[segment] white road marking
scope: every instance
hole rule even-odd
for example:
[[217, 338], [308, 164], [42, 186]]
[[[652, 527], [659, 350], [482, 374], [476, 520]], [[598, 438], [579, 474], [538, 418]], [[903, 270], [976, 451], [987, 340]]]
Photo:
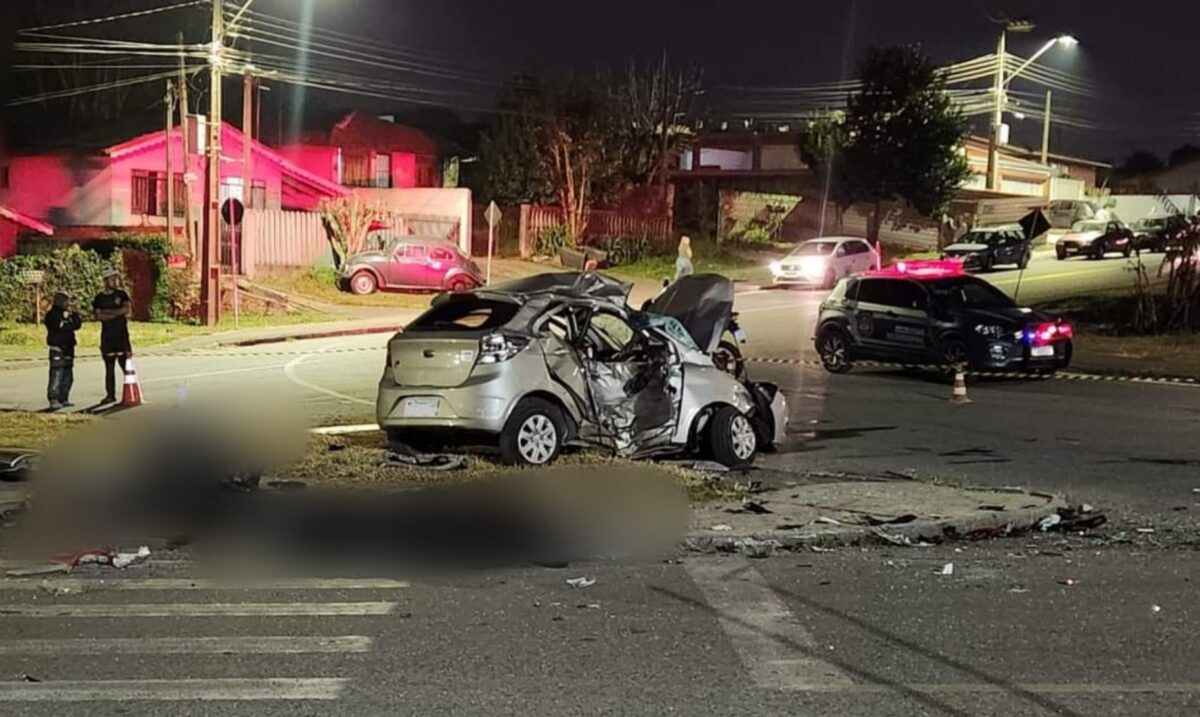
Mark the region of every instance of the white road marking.
[[344, 636], [277, 636], [199, 637], [178, 636], [155, 638], [137, 638], [29, 639], [0, 641], [0, 655], [24, 655], [59, 656], [133, 654], [273, 654], [350, 653], [364, 653], [370, 650], [372, 637], [348, 635]]
[[361, 616], [389, 614], [396, 606], [396, 602], [376, 602], [282, 603], [172, 603], [150, 604], [88, 604], [26, 605], [16, 604], [0, 605], [0, 617], [55, 618], [123, 618], [146, 617], [247, 617], [254, 616], [271, 617], [294, 616]]
[[285, 367], [287, 364], [272, 364], [263, 366], [247, 367], [232, 369], [213, 371], [166, 377], [156, 377], [141, 379], [141, 383], [148, 383], [178, 381], [189, 380], [199, 378], [271, 370]]
[[310, 429], [310, 433], [318, 435], [338, 435], [378, 431], [381, 427], [377, 424], [352, 424], [348, 425], [342, 425], [318, 427]]
[[868, 694], [885, 694], [907, 692], [934, 694], [1004, 694], [1009, 695], [1022, 693], [1053, 694], [1200, 694], [1200, 683], [1020, 683], [998, 682], [994, 683], [911, 683], [877, 684], [858, 683], [807, 688], [803, 691], [827, 693]]
[[313, 354], [304, 354], [286, 364], [283, 369], [284, 373], [289, 380], [298, 385], [313, 391], [325, 394], [344, 401], [366, 405], [374, 406], [375, 402], [349, 396], [309, 382], [297, 376], [295, 372], [296, 368]]
[[762, 577], [744, 558], [715, 559], [714, 558], [687, 559], [684, 564], [694, 582], [703, 594], [707, 603], [716, 611], [719, 621], [756, 686], [769, 689], [802, 690], [843, 689], [854, 685], [848, 675], [818, 656], [823, 650]]
[[401, 589], [410, 587], [409, 582], [378, 578], [286, 578], [266, 580], [210, 579], [198, 578], [94, 579], [64, 578], [60, 579], [9, 579], [0, 581], [0, 591], [50, 589], [120, 590], [302, 590]]
[[52, 681], [37, 683], [0, 682], [0, 701], [35, 702], [71, 702], [131, 700], [176, 701], [193, 700], [205, 701], [232, 700], [336, 700], [349, 680], [342, 678], [264, 678], [240, 679], [125, 680], [101, 681]]

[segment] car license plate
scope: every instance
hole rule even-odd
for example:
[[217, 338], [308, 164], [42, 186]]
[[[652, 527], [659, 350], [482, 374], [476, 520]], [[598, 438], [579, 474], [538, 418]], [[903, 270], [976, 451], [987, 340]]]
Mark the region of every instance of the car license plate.
[[1053, 357], [1055, 353], [1053, 346], [1036, 346], [1031, 348], [1031, 357], [1036, 358]]
[[438, 414], [439, 406], [439, 399], [434, 397], [427, 398], [411, 398], [405, 399], [402, 405], [403, 418], [427, 418], [434, 417]]

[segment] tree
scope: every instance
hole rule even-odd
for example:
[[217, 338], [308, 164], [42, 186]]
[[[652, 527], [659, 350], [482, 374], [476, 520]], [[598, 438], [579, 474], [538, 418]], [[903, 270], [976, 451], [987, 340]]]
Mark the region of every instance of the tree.
[[339, 270], [343, 267], [348, 256], [362, 250], [371, 227], [382, 215], [381, 210], [356, 196], [322, 200], [318, 208], [333, 254], [334, 269]]
[[885, 216], [885, 204], [901, 202], [925, 217], [939, 217], [971, 171], [959, 147], [967, 126], [960, 112], [952, 105], [933, 62], [916, 47], [872, 48], [859, 69], [863, 87], [849, 98], [845, 117], [818, 123], [803, 135], [802, 156], [825, 158], [835, 171], [829, 176], [831, 197], [842, 208], [859, 202], [869, 205], [867, 239], [876, 242]]
[[1161, 158], [1151, 152], [1144, 150], [1136, 150], [1129, 155], [1120, 169], [1120, 173], [1124, 176], [1130, 177], [1153, 173], [1162, 170], [1165, 166]]
[[643, 65], [631, 60], [622, 75], [608, 80], [610, 96], [616, 104], [614, 111], [616, 139], [621, 143], [620, 161], [631, 185], [649, 185], [656, 182], [661, 186], [666, 186], [672, 159], [692, 144], [701, 86], [702, 74], [697, 68], [673, 68], [665, 52], [658, 62]]
[[1192, 144], [1183, 144], [1172, 151], [1169, 156], [1168, 161], [1168, 166], [1173, 167], [1189, 162], [1200, 159], [1200, 148]]

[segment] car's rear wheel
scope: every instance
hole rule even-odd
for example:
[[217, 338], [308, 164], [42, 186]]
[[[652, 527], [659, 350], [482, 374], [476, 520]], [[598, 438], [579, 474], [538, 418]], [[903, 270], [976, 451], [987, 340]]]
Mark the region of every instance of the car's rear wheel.
[[1061, 261], [1067, 259], [1067, 251], [1065, 247], [1060, 246], [1056, 246], [1055, 252], [1057, 260]]
[[519, 402], [501, 432], [499, 446], [503, 461], [512, 465], [541, 466], [550, 464], [558, 457], [565, 439], [566, 423], [560, 409], [547, 401], [535, 398], [529, 398]]
[[1122, 252], [1124, 258], [1129, 258], [1132, 253], [1132, 248], [1131, 243], [1127, 243], [1124, 248]]
[[758, 450], [758, 440], [753, 426], [749, 418], [732, 406], [721, 406], [714, 411], [708, 426], [708, 447], [712, 459], [721, 464], [732, 468], [745, 466], [752, 462]]
[[1106, 248], [1103, 242], [1097, 241], [1092, 247], [1089, 253], [1088, 258], [1092, 260], [1099, 260], [1103, 259], [1106, 252]]
[[452, 279], [447, 286], [448, 291], [455, 293], [461, 293], [473, 290], [476, 286], [476, 283], [468, 277], [463, 276], [459, 276]]
[[367, 271], [360, 271], [352, 276], [349, 283], [352, 293], [359, 295], [368, 295], [374, 293], [378, 287], [377, 281], [373, 274]]
[[842, 374], [851, 370], [853, 364], [850, 358], [850, 346], [846, 333], [839, 328], [831, 326], [821, 330], [816, 343], [817, 352], [824, 368], [828, 371], [835, 374]]

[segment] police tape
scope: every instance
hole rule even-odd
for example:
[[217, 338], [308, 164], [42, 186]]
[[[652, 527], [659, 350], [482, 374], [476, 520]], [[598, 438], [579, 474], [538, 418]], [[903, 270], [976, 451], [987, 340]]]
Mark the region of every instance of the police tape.
[[[968, 369], [964, 372], [968, 377], [1017, 379], [1037, 381], [1042, 380], [1055, 380], [1089, 382], [1113, 382], [1155, 385], [1188, 386], [1200, 387], [1200, 378], [1194, 377], [1164, 376], [1144, 376], [1110, 373], [1094, 373], [1059, 371], [1053, 372], [1001, 371]], [[862, 368], [953, 373], [952, 367], [940, 364], [914, 364], [872, 361], [855, 361], [854, 366]], [[746, 357], [744, 362], [773, 365], [787, 365], [823, 368], [822, 362], [818, 359], [785, 358], [773, 357]]]

